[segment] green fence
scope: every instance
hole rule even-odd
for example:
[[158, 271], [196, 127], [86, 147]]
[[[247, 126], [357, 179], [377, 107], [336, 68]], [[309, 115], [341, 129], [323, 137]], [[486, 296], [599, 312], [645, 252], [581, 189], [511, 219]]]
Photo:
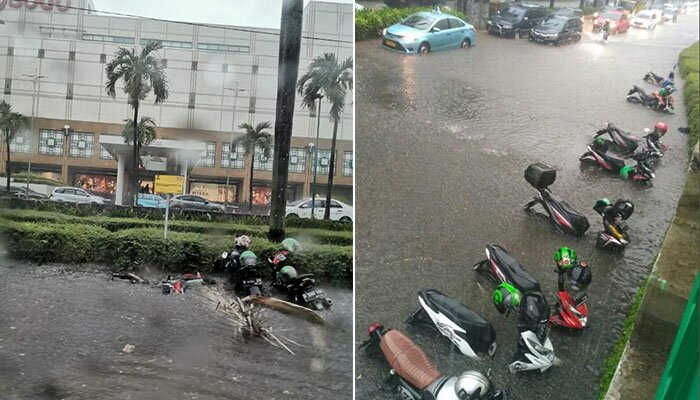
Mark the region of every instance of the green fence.
[[695, 282], [686, 307], [666, 366], [656, 393], [655, 400], [684, 400], [700, 398], [699, 363], [698, 359], [700, 350], [699, 345], [699, 331], [700, 321], [699, 317], [698, 294], [700, 283], [700, 274], [696, 274]]

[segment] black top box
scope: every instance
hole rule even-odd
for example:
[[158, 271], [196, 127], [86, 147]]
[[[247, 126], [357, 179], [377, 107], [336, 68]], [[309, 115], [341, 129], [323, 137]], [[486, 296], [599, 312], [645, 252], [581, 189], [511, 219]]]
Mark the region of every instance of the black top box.
[[537, 189], [545, 189], [554, 183], [556, 178], [556, 170], [550, 166], [540, 163], [534, 163], [527, 167], [524, 174], [527, 182]]

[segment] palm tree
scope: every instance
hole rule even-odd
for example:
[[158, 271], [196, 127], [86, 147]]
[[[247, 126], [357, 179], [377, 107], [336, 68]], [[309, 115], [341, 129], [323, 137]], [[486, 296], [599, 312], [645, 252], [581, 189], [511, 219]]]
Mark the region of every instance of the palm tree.
[[[168, 98], [168, 84], [163, 65], [154, 52], [162, 48], [161, 41], [150, 41], [139, 53], [134, 49], [119, 48], [116, 52], [114, 59], [107, 64], [106, 69], [107, 77], [106, 90], [108, 95], [115, 99], [116, 93], [116, 84], [122, 78], [124, 82], [124, 92], [128, 97], [128, 103], [134, 110], [134, 117], [131, 121], [134, 126], [133, 131], [140, 131], [137, 126], [139, 105], [148, 95], [152, 89], [155, 96], [154, 104], [160, 104]], [[136, 201], [135, 195], [139, 186], [139, 153], [138, 134], [132, 137], [132, 153], [133, 157], [131, 174], [132, 179], [129, 197]]]
[[133, 134], [134, 130], [134, 125], [133, 120], [129, 119], [128, 118], [122, 131], [122, 135], [126, 143], [136, 143], [138, 151], [137, 153], [140, 156], [142, 148], [147, 146], [156, 139], [156, 125], [153, 119], [148, 116], [142, 116], [138, 125], [138, 135], [135, 139]]
[[27, 125], [27, 119], [22, 114], [12, 111], [10, 104], [4, 101], [0, 102], [0, 131], [4, 133], [4, 139], [6, 144], [7, 156], [6, 168], [7, 188], [8, 194], [10, 190], [11, 172], [11, 164], [10, 143], [16, 133]]
[[335, 165], [335, 158], [338, 124], [344, 110], [346, 94], [353, 88], [353, 58], [349, 57], [339, 64], [335, 54], [326, 53], [314, 59], [308, 67], [307, 71], [299, 80], [297, 84], [297, 91], [302, 97], [302, 106], [315, 112], [315, 101], [319, 94], [323, 95], [327, 101], [331, 103], [331, 108], [329, 113], [330, 119], [334, 124], [331, 147], [330, 165], [328, 176], [328, 186], [326, 198], [326, 207], [324, 213], [324, 219], [330, 219], [330, 207]]
[[251, 155], [249, 169], [249, 211], [252, 211], [253, 191], [253, 184], [254, 162], [255, 150], [256, 146], [260, 147], [266, 159], [270, 157], [270, 151], [272, 144], [272, 135], [265, 130], [272, 128], [272, 124], [268, 121], [258, 123], [255, 127], [247, 123], [239, 124], [239, 128], [245, 130], [245, 134], [238, 137], [231, 143], [231, 152], [241, 142], [244, 148], [244, 156]]

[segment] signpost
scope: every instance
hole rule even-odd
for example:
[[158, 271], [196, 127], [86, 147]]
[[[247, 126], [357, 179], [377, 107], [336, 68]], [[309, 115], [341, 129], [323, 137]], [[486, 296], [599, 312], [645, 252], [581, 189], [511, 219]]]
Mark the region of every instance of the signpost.
[[160, 194], [167, 194], [164, 229], [164, 238], [167, 239], [169, 216], [169, 212], [170, 196], [173, 194], [182, 194], [184, 186], [184, 177], [175, 175], [155, 175], [154, 189], [153, 192]]

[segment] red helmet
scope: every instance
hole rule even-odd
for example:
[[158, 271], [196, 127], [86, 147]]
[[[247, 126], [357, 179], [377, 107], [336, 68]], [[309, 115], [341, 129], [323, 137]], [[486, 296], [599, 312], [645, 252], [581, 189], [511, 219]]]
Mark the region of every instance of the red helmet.
[[662, 135], [666, 133], [668, 129], [668, 127], [666, 123], [662, 122], [657, 122], [655, 126], [655, 130], [659, 132], [661, 132]]

